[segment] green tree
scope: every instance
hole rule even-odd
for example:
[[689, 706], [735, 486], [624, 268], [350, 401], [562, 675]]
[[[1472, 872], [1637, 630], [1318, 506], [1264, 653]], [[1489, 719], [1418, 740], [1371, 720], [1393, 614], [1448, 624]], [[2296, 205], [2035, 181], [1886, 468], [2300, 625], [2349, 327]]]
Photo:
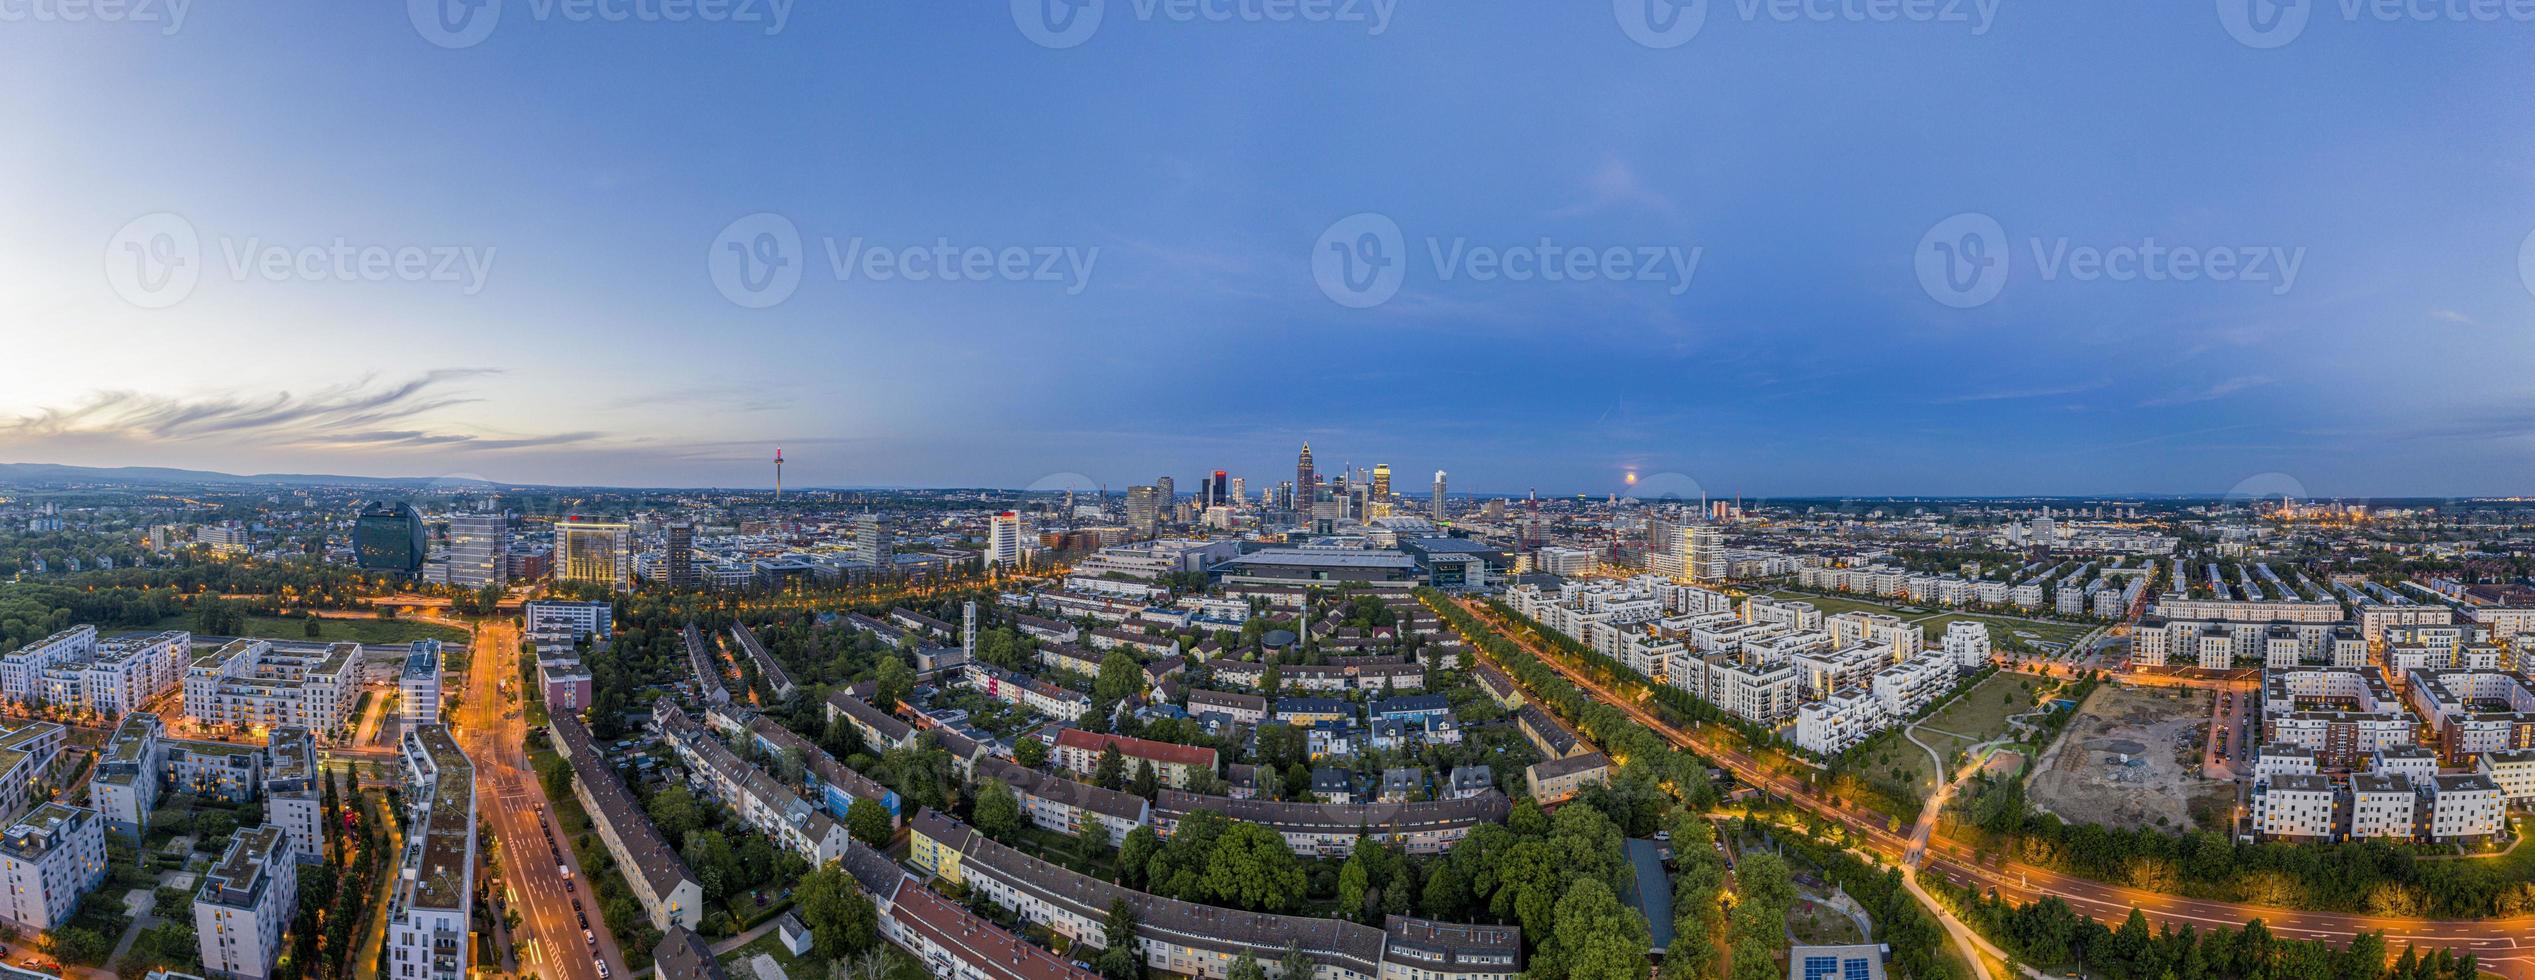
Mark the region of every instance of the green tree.
[[1142, 968], [1135, 951], [1138, 922], [1133, 909], [1123, 897], [1111, 903], [1103, 930], [1104, 946], [1095, 963], [1101, 974], [1111, 980], [1140, 980]]
[[1096, 762], [1094, 773], [1094, 782], [1103, 789], [1120, 790], [1124, 777], [1124, 758], [1117, 745], [1113, 742], [1105, 745]]
[[674, 784], [651, 797], [647, 810], [655, 825], [668, 841], [682, 843], [688, 834], [708, 825], [710, 814], [687, 787]]
[[1163, 846], [1158, 834], [1150, 825], [1139, 825], [1129, 832], [1123, 840], [1118, 857], [1118, 865], [1125, 883], [1133, 887], [1142, 887], [1145, 882], [1148, 866]]
[[1106, 703], [1118, 703], [1143, 692], [1144, 673], [1140, 663], [1122, 649], [1110, 651], [1102, 660], [1093, 687], [1093, 698]]
[[980, 786], [977, 792], [973, 814], [977, 829], [991, 838], [1000, 841], [1008, 841], [1020, 828], [1022, 821], [1021, 809], [1017, 799], [1008, 786], [999, 780], [989, 779]]
[[875, 848], [885, 847], [893, 834], [890, 817], [885, 807], [877, 801], [869, 798], [861, 798], [853, 801], [847, 808], [846, 821], [849, 831], [853, 837]]
[[1268, 980], [1265, 970], [1250, 951], [1244, 950], [1235, 960], [1228, 970], [1227, 980]]
[[1365, 848], [1360, 839], [1356, 854], [1352, 855], [1343, 863], [1338, 880], [1337, 902], [1339, 914], [1362, 921], [1365, 913], [1367, 890], [1370, 886], [1362, 855]]
[[1094, 814], [1087, 810], [1079, 816], [1076, 829], [1077, 849], [1087, 863], [1095, 860], [1110, 848], [1111, 837], [1105, 826]]
[[1017, 763], [1026, 768], [1036, 770], [1045, 766], [1050, 750], [1045, 742], [1035, 737], [1023, 737], [1015, 746], [1015, 758]]
[[1154, 799], [1159, 789], [1159, 778], [1150, 760], [1139, 759], [1134, 779], [1130, 782], [1130, 791], [1136, 795], [1148, 800]]
[[1313, 959], [1301, 949], [1298, 943], [1289, 943], [1287, 950], [1280, 959], [1280, 976], [1284, 978], [1310, 978], [1316, 974], [1317, 965]]
[[1238, 821], [1230, 823], [1215, 841], [1204, 877], [1207, 892], [1220, 902], [1243, 909], [1283, 913], [1293, 908], [1307, 892], [1306, 874], [1280, 834], [1263, 826]]
[[1564, 967], [1561, 975], [1582, 980], [1636, 980], [1646, 975], [1645, 957], [1650, 942], [1645, 919], [1620, 904], [1609, 888], [1597, 879], [1580, 878], [1557, 903], [1554, 933], [1543, 952]]
[[877, 911], [872, 901], [840, 867], [828, 866], [811, 872], [802, 878], [795, 892], [796, 906], [804, 925], [810, 927], [817, 955], [832, 961], [873, 948], [879, 940]]
[[873, 703], [884, 711], [891, 711], [911, 697], [915, 681], [914, 672], [902, 657], [892, 655], [881, 657], [875, 676], [876, 689]]

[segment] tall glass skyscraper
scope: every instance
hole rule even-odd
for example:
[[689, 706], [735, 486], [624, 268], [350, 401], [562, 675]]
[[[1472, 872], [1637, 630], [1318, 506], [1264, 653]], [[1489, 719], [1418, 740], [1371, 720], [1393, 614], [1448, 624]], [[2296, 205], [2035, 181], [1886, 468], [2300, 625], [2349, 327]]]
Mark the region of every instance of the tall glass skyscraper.
[[352, 535], [356, 563], [361, 569], [410, 575], [420, 570], [425, 557], [426, 541], [425, 530], [420, 516], [411, 505], [403, 502], [372, 501], [357, 514]]

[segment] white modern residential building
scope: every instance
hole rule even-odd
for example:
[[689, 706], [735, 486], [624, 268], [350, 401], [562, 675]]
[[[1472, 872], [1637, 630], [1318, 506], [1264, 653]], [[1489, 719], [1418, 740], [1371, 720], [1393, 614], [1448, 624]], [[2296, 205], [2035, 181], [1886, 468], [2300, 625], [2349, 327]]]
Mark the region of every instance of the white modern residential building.
[[399, 680], [400, 718], [405, 727], [412, 728], [440, 723], [442, 686], [443, 658], [439, 641], [430, 639], [413, 641], [401, 667]]
[[324, 841], [321, 818], [324, 771], [320, 767], [314, 738], [303, 728], [275, 729], [268, 741], [264, 766], [264, 795], [265, 825], [282, 831], [297, 862], [315, 862], [323, 858]]
[[0, 697], [16, 702], [114, 718], [137, 709], [150, 699], [171, 690], [181, 682], [190, 653], [190, 634], [181, 630], [100, 640], [95, 627], [85, 625], [69, 629], [0, 657]]
[[1949, 624], [1941, 642], [1944, 651], [1960, 668], [1975, 669], [1987, 664], [1992, 654], [1992, 644], [1989, 629], [1985, 624], [1968, 620], [1959, 620]]
[[994, 515], [989, 520], [986, 546], [982, 559], [986, 567], [1011, 569], [1021, 567], [1026, 556], [1025, 545], [1022, 540], [1022, 520], [1016, 512], [1005, 511]]
[[359, 643], [287, 644], [270, 640], [241, 638], [194, 659], [184, 679], [184, 711], [189, 718], [206, 727], [257, 730], [291, 727], [306, 728], [326, 740], [343, 735], [362, 669]]
[[143, 712], [126, 715], [101, 752], [94, 775], [89, 782], [89, 805], [98, 812], [110, 830], [140, 836], [145, 830], [148, 817], [160, 798], [164, 730], [162, 720], [155, 714]]
[[575, 638], [588, 637], [600, 642], [612, 638], [612, 604], [605, 602], [547, 600], [532, 600], [523, 605], [524, 632], [528, 634], [558, 633]]
[[1879, 700], [1866, 692], [1852, 692], [1805, 704], [1797, 709], [1794, 741], [1798, 748], [1826, 757], [1838, 755], [1886, 727], [1890, 718]]
[[2331, 840], [2336, 834], [2336, 794], [2329, 778], [2317, 775], [2279, 775], [2257, 782], [2252, 794], [2252, 827], [2264, 838]]
[[471, 910], [477, 842], [475, 780], [472, 766], [443, 725], [406, 730], [400, 743], [409, 806], [405, 842], [390, 907], [384, 953], [385, 976], [398, 980], [461, 980], [469, 973]]
[[39, 792], [47, 782], [47, 776], [67, 741], [67, 730], [62, 725], [46, 722], [26, 723], [0, 730], [0, 814], [16, 814], [42, 798]]
[[296, 867], [286, 835], [278, 828], [265, 825], [233, 838], [220, 859], [206, 872], [192, 904], [202, 964], [207, 976], [260, 980], [269, 976], [283, 949], [283, 934], [297, 910]]
[[102, 883], [107, 870], [103, 822], [94, 810], [60, 803], [45, 803], [16, 818], [0, 836], [0, 922], [24, 931], [41, 932], [67, 923], [79, 898]]

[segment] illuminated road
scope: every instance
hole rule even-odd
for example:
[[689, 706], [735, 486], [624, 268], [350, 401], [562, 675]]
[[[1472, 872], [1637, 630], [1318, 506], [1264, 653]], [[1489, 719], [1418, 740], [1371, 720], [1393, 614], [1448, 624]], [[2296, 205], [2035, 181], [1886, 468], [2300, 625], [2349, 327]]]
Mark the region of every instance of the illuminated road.
[[[2444, 947], [2457, 954], [2477, 956], [2483, 971], [2516, 978], [2535, 978], [2535, 916], [2473, 920], [2426, 920], [2300, 911], [2192, 899], [2064, 876], [2048, 870], [1973, 853], [1969, 846], [1941, 837], [1932, 837], [1920, 874], [1940, 876], [1956, 884], [1996, 890], [2002, 897], [2020, 903], [2056, 896], [2081, 913], [2117, 927], [2136, 906], [2154, 923], [2190, 924], [2203, 931], [2217, 925], [2236, 927], [2258, 917], [2275, 936], [2345, 942], [2362, 931], [2381, 931], [2390, 946]], [[1674, 744], [1702, 756], [1746, 783], [1800, 806], [1825, 821], [1847, 828], [1865, 847], [1896, 866], [1912, 851], [1910, 841], [1887, 830], [1888, 816], [1822, 797], [1801, 780], [1776, 774], [1751, 757], [1671, 725], [1633, 699], [1624, 698], [1549, 651], [1482, 603], [1464, 600], [1465, 609], [1588, 693], [1620, 710]]]
[[478, 625], [470, 651], [470, 668], [461, 687], [463, 701], [454, 713], [461, 745], [476, 769], [479, 811], [498, 840], [504, 879], [499, 896], [522, 916], [513, 938], [518, 944], [519, 971], [545, 977], [596, 980], [598, 974], [592, 947], [585, 941], [572, 902], [580, 899], [598, 940], [597, 955], [605, 957], [613, 977], [624, 978], [624, 962], [569, 844], [555, 826], [557, 844], [572, 871], [574, 890], [567, 892], [540, 825], [553, 826], [552, 818], [538, 807], [548, 801], [523, 750], [526, 727], [519, 705], [502, 695], [497, 686], [507, 677], [516, 690], [520, 628], [504, 618]]

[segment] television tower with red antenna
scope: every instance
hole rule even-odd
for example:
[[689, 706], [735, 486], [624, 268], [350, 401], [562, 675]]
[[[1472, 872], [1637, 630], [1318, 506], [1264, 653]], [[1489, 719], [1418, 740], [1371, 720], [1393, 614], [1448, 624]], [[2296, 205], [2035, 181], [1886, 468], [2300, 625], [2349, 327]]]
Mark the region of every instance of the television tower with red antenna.
[[781, 449], [779, 445], [775, 452], [774, 462], [775, 472], [774, 499], [779, 502], [781, 491], [781, 472], [784, 461]]

